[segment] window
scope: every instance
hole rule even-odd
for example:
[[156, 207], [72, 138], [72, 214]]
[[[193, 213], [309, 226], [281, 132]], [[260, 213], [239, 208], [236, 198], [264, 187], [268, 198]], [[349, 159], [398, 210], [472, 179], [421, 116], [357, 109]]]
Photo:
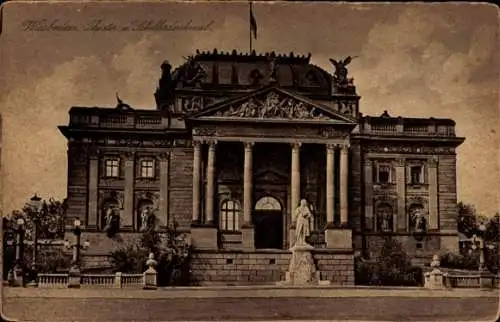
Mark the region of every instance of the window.
[[385, 184], [391, 182], [391, 167], [388, 165], [378, 165], [377, 176], [377, 183]]
[[154, 178], [154, 161], [152, 160], [142, 160], [140, 164], [140, 174], [141, 178]]
[[120, 159], [116, 158], [105, 159], [105, 176], [108, 177], [119, 177], [119, 160]]
[[389, 205], [384, 203], [377, 207], [376, 220], [376, 230], [380, 232], [391, 232], [393, 229], [393, 214], [392, 207]]
[[227, 231], [235, 231], [239, 230], [239, 222], [240, 206], [238, 202], [233, 200], [228, 200], [223, 202], [221, 206], [221, 212], [220, 210], [221, 218], [221, 229]]
[[411, 178], [410, 179], [411, 184], [423, 184], [423, 171], [422, 166], [418, 165], [419, 166], [411, 166], [410, 171]]

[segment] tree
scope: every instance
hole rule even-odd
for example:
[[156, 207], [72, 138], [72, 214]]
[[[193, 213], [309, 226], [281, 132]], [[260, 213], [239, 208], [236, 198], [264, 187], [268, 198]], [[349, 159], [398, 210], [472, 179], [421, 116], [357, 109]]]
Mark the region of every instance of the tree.
[[474, 233], [474, 231], [477, 226], [478, 222], [478, 218], [474, 206], [470, 204], [466, 204], [460, 201], [457, 206], [458, 206], [458, 218], [457, 216], [458, 231], [464, 234], [470, 238]]
[[28, 240], [32, 240], [35, 221], [38, 220], [38, 239], [64, 239], [64, 221], [67, 208], [67, 202], [65, 198], [62, 202], [54, 199], [55, 198], [50, 198], [42, 202], [42, 208], [40, 213], [36, 213], [29, 205], [24, 206], [22, 210], [14, 210], [7, 219], [5, 230], [6, 231], [13, 228], [18, 218], [23, 218], [25, 221], [25, 238]]

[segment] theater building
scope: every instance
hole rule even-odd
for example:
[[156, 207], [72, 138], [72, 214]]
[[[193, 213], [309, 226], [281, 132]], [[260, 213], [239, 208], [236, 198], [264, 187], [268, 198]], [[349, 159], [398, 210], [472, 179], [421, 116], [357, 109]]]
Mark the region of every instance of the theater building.
[[[291, 255], [288, 249], [295, 243], [293, 213], [302, 198], [306, 200], [312, 213], [310, 242], [315, 248], [313, 254], [322, 278], [343, 285], [354, 284], [354, 253], [374, 254], [386, 235], [401, 241], [406, 250], [417, 263], [426, 260], [440, 249], [458, 249], [456, 175], [456, 149], [465, 139], [455, 136], [455, 122], [449, 119], [395, 117], [386, 112], [379, 116], [363, 116], [360, 110], [360, 98], [346, 68], [351, 58], [333, 64], [331, 73], [311, 63], [311, 56], [223, 52], [197, 52], [175, 70], [165, 61], [156, 94], [156, 109], [136, 109], [121, 102], [115, 107], [71, 107], [69, 124], [59, 128], [68, 140], [68, 218], [78, 217], [84, 225], [83, 238], [89, 239], [91, 246], [86, 255], [88, 265], [102, 264], [113, 247], [138, 236], [148, 211], [154, 214], [157, 229], [163, 229], [175, 221], [183, 231], [189, 232], [195, 251], [192, 267], [194, 283], [266, 283], [283, 280]], [[109, 212], [119, 217], [117, 234], [109, 237], [105, 231]]]

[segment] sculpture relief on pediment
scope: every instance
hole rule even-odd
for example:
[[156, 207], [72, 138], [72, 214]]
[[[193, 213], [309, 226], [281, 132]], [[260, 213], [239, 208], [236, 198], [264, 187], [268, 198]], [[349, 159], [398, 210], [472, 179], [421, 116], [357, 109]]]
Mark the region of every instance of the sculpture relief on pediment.
[[293, 119], [305, 119], [328, 120], [329, 118], [316, 108], [298, 100], [288, 97], [281, 96], [276, 93], [268, 93], [264, 98], [251, 98], [244, 103], [232, 105], [228, 109], [222, 110], [216, 113], [216, 116], [218, 116], [252, 118], [270, 118]]

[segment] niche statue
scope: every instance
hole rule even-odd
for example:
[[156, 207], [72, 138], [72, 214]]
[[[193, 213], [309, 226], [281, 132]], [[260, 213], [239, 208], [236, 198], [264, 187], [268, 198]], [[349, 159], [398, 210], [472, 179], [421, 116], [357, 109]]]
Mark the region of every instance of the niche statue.
[[117, 212], [116, 209], [110, 207], [106, 209], [105, 219], [106, 225], [104, 230], [106, 231], [108, 237], [113, 237], [119, 230], [119, 215], [115, 212]]

